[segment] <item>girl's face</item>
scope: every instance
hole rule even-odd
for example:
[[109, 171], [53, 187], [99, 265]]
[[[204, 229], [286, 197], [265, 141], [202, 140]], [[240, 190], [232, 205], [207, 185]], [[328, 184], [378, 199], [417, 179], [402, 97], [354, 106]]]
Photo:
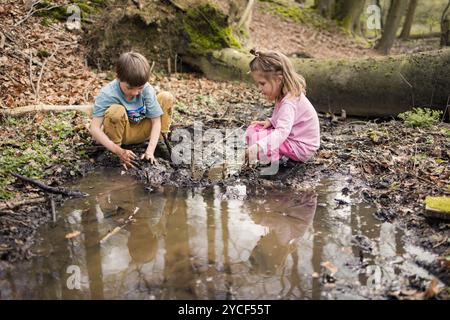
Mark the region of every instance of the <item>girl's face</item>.
[[274, 101], [279, 95], [281, 90], [282, 76], [278, 75], [270, 79], [264, 72], [256, 71], [251, 73], [253, 79], [257, 85], [262, 94], [270, 101]]

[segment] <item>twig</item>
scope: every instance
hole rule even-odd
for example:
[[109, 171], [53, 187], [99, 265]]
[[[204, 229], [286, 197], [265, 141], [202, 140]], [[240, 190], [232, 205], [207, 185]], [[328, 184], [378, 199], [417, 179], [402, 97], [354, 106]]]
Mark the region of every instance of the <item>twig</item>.
[[51, 197], [51, 202], [52, 218], [53, 222], [56, 222], [56, 215], [55, 202], [53, 197]]
[[184, 12], [187, 10], [186, 8], [179, 4], [177, 2], [173, 0], [169, 0], [170, 3], [174, 6], [180, 10]]
[[1, 31], [0, 34], [0, 49], [4, 49], [3, 48], [5, 44], [6, 37]]
[[153, 70], [155, 65], [155, 61], [153, 61], [150, 69], [150, 73], [152, 73]]
[[443, 115], [441, 120], [441, 124], [444, 121], [445, 117], [446, 114], [450, 105], [450, 95], [449, 93], [448, 97], [445, 110], [444, 109]]
[[29, 56], [29, 78], [32, 89], [35, 96], [36, 96], [36, 89], [34, 85], [32, 74], [32, 53], [30, 49]]
[[25, 227], [30, 228], [30, 225], [22, 221], [9, 217], [3, 216], [2, 219], [4, 220], [8, 220], [14, 223], [17, 223], [23, 225]]
[[164, 142], [167, 148], [169, 153], [169, 156], [171, 159], [172, 155], [172, 149], [170, 145], [167, 137], [166, 134], [162, 134]]
[[399, 72], [399, 74], [401, 77], [411, 89], [412, 99], [412, 107], [416, 106], [415, 105], [414, 92], [414, 88], [410, 82], [403, 76], [401, 72]]
[[[7, 107], [4, 102], [2, 98], [0, 96], [0, 107], [3, 109], [7, 109]], [[1, 113], [0, 111], [0, 115], [1, 117]]]
[[0, 211], [6, 209], [13, 209], [20, 206], [24, 205], [28, 205], [41, 203], [46, 201], [46, 198], [42, 197], [37, 198], [27, 199], [15, 202], [7, 202], [0, 204]]
[[223, 119], [227, 113], [228, 113], [231, 106], [231, 104], [228, 104], [228, 105], [225, 111], [222, 115], [223, 116], [221, 116], [217, 119]]
[[63, 5], [51, 5], [53, 6], [38, 9], [34, 9], [36, 5], [40, 3], [41, 1], [39, 0], [32, 4], [32, 5], [26, 16], [21, 20], [14, 24], [15, 27], [19, 25], [28, 19], [36, 13], [39, 12], [45, 11], [49, 11], [55, 8], [61, 7]]
[[139, 207], [136, 207], [133, 212], [125, 221], [122, 225], [115, 227], [112, 231], [107, 234], [100, 240], [100, 244], [104, 243], [105, 242], [112, 236], [117, 233], [121, 230], [129, 223], [133, 220], [134, 215], [139, 211]]
[[174, 64], [174, 71], [176, 75], [177, 72], [177, 53], [175, 53]]
[[354, 121], [348, 122], [347, 125], [365, 125], [369, 122], [360, 120], [356, 120]]
[[13, 43], [17, 44], [16, 40], [4, 30], [3, 33], [6, 38], [7, 39]]
[[57, 47], [53, 53], [52, 53], [50, 57], [46, 58], [41, 67], [38, 80], [36, 84], [36, 90], [35, 99], [37, 103], [39, 101], [40, 83], [43, 73], [44, 68], [46, 64], [56, 53], [58, 49]]
[[11, 175], [22, 180], [38, 187], [46, 191], [51, 193], [60, 194], [68, 196], [81, 197], [88, 196], [88, 194], [84, 193], [85, 192], [66, 190], [68, 189], [57, 187], [51, 187], [47, 185], [46, 185], [41, 182], [28, 178], [16, 173], [11, 173]]
[[417, 150], [417, 144], [415, 141], [414, 146], [414, 153], [413, 158], [414, 156], [413, 170], [416, 175], [418, 174], [414, 171], [417, 171], [415, 170], [416, 168], [416, 164], [417, 158], [416, 159]]

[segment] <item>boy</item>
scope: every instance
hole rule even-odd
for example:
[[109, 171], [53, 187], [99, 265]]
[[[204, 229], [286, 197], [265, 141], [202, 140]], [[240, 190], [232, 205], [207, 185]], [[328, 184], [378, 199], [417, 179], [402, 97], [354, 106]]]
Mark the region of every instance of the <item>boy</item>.
[[154, 88], [147, 82], [150, 75], [150, 67], [146, 58], [141, 54], [134, 52], [128, 52], [121, 55], [116, 65], [117, 78], [102, 88], [95, 100], [93, 111], [93, 118], [89, 129], [93, 138], [119, 157], [125, 169], [133, 167], [132, 162], [136, 159], [136, 155], [130, 150], [122, 149], [121, 144], [137, 144], [149, 139], [149, 144], [141, 159], [145, 159], [155, 164], [154, 152], [161, 133], [165, 135], [169, 132], [174, 98], [170, 92], [161, 92], [156, 97]]

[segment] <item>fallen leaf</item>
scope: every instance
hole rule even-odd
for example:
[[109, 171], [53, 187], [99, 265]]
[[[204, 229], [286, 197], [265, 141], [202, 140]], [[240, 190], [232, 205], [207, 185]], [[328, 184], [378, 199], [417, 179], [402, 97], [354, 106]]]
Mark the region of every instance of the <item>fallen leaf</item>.
[[338, 270], [338, 268], [331, 263], [332, 262], [327, 261], [320, 264], [331, 272], [331, 276], [333, 276]]
[[75, 231], [74, 231], [65, 235], [65, 238], [68, 239], [70, 239], [78, 236], [82, 233], [81, 232], [77, 230]]
[[438, 286], [438, 280], [435, 278], [433, 278], [424, 294], [424, 298], [427, 299], [433, 298], [434, 297], [439, 294], [440, 290], [441, 290]]

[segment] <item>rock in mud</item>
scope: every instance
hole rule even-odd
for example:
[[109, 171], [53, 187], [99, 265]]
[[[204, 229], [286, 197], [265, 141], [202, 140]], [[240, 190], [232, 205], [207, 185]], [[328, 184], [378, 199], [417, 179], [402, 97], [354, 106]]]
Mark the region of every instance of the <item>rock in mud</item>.
[[226, 192], [222, 195], [222, 199], [225, 200], [234, 199], [243, 200], [246, 198], [247, 194], [247, 187], [244, 185], [235, 185], [233, 186], [227, 186], [226, 188]]

